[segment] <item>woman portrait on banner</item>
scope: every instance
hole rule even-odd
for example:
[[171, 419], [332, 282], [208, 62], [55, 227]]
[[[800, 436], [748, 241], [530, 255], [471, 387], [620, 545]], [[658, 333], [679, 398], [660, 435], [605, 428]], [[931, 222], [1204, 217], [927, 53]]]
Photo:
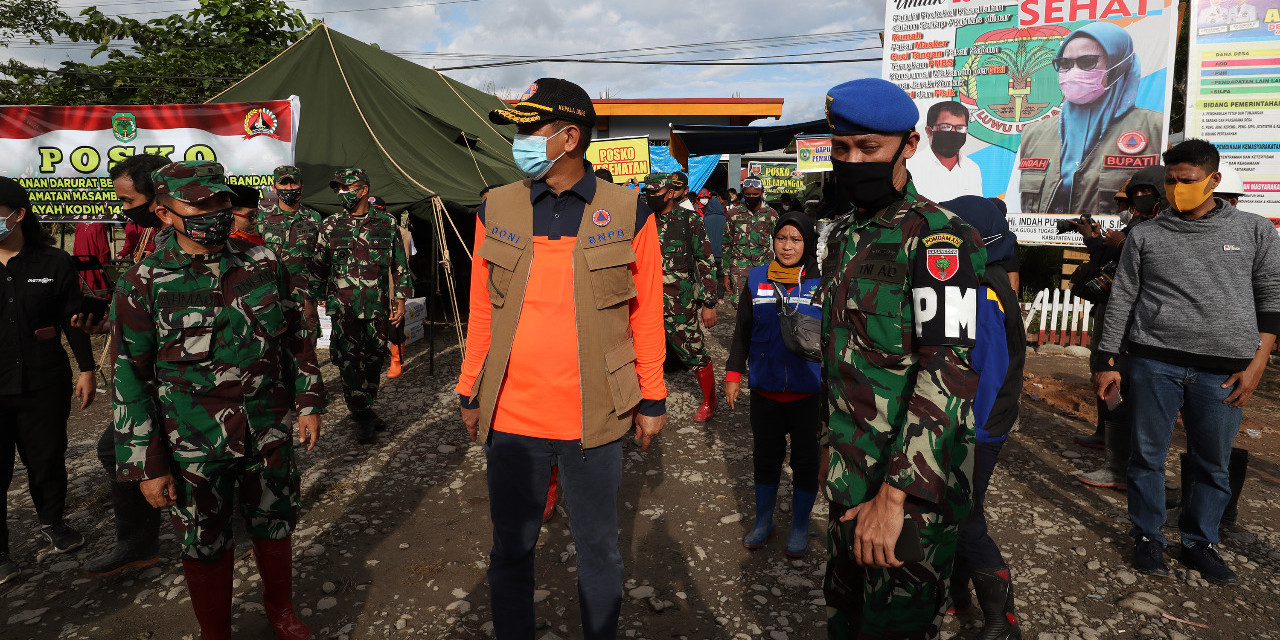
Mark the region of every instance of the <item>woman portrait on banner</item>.
[[1131, 35], [1123, 28], [1108, 22], [1094, 22], [1077, 29], [1064, 39], [1053, 62], [1064, 98], [1060, 114], [1027, 126], [1023, 131], [1009, 193], [1020, 193], [1021, 212], [1082, 214], [1109, 213], [1112, 206], [1108, 199], [1136, 169], [1159, 163], [1159, 154], [1163, 148], [1163, 119], [1161, 113], [1136, 106], [1142, 69]]

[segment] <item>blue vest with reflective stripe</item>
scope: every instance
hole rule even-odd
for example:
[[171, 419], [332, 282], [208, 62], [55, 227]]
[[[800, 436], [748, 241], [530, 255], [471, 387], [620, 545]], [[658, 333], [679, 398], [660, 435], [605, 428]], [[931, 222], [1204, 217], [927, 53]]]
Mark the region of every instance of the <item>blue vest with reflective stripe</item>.
[[[767, 281], [768, 264], [751, 268], [746, 282], [752, 298], [752, 316], [753, 320], [748, 361], [748, 374], [751, 389], [759, 391], [805, 393], [818, 393], [820, 389], [820, 363], [810, 362], [788, 351], [782, 339], [774, 287], [782, 287]], [[821, 318], [821, 307], [813, 305], [813, 296], [821, 279], [811, 276], [789, 291], [784, 290], [784, 298], [788, 307], [810, 317]]]

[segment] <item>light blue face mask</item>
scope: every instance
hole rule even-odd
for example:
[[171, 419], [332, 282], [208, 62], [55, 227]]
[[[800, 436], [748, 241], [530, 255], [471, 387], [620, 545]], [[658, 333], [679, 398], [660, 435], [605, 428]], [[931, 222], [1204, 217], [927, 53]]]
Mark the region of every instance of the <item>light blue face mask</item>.
[[0, 241], [1, 241], [8, 237], [13, 232], [13, 228], [9, 226], [8, 221], [16, 212], [16, 210], [0, 219]]
[[554, 159], [547, 159], [546, 148], [548, 141], [566, 130], [567, 127], [548, 137], [516, 134], [513, 141], [513, 158], [518, 167], [529, 177], [535, 180], [541, 179], [564, 154], [564, 151]]

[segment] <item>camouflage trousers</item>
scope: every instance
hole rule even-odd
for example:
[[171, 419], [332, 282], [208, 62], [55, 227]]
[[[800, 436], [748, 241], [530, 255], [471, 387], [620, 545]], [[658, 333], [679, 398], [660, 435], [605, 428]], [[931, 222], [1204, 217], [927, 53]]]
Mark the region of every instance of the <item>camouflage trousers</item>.
[[761, 262], [757, 263], [746, 260], [736, 260], [730, 263], [728, 273], [730, 281], [730, 289], [725, 293], [725, 297], [733, 307], [736, 310], [743, 289], [746, 285], [750, 269], [761, 264], [766, 264], [770, 259], [766, 256], [759, 258]]
[[185, 558], [204, 561], [213, 560], [234, 547], [232, 527], [232, 510], [237, 503], [250, 537], [261, 539], [283, 539], [291, 536], [297, 521], [300, 505], [300, 474], [296, 468], [291, 444], [287, 442], [257, 457], [214, 462], [175, 463], [176, 503], [171, 509], [171, 518]]
[[369, 408], [377, 398], [380, 380], [389, 353], [387, 347], [383, 327], [386, 318], [359, 319], [346, 314], [334, 314], [332, 318], [332, 335], [330, 343], [330, 357], [339, 370], [344, 396], [348, 409], [353, 412]]
[[700, 369], [710, 363], [711, 359], [706, 349], [704, 339], [699, 310], [693, 310], [665, 316], [664, 321], [668, 358], [673, 358], [687, 368]]
[[842, 539], [838, 520], [849, 508], [831, 503], [827, 540], [827, 566], [823, 592], [827, 603], [828, 639], [905, 640], [924, 640], [938, 637], [948, 601], [948, 585], [952, 572], [958, 539], [958, 524], [942, 524], [936, 514], [907, 513], [919, 526], [925, 557], [921, 562], [907, 563], [898, 568], [879, 569], [860, 566], [852, 557], [851, 542]]

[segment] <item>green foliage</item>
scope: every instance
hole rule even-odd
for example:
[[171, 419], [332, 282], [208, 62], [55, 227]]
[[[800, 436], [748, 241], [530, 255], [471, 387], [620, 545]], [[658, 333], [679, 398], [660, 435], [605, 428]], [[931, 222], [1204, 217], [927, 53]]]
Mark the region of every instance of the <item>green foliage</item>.
[[0, 13], [0, 46], [7, 46], [11, 41], [24, 36], [31, 45], [49, 41], [54, 33], [53, 25], [55, 21], [65, 19], [66, 15], [60, 9], [56, 0], [6, 0], [4, 9]]
[[[98, 43], [92, 57], [106, 57], [102, 63], [63, 62], [59, 69], [43, 69], [12, 61], [0, 67], [0, 104], [158, 104], [203, 102], [261, 66], [304, 35], [310, 26], [302, 12], [291, 8], [282, 0], [200, 0], [200, 6], [185, 14], [176, 14], [143, 22], [131, 18], [106, 16], [96, 6], [84, 9], [74, 20], [63, 15], [50, 21], [51, 32], [78, 42]], [[43, 2], [47, 0], [22, 0], [26, 2]]]

